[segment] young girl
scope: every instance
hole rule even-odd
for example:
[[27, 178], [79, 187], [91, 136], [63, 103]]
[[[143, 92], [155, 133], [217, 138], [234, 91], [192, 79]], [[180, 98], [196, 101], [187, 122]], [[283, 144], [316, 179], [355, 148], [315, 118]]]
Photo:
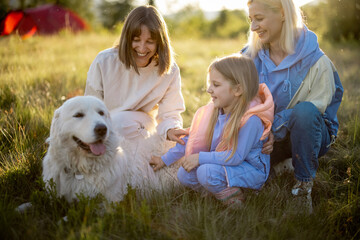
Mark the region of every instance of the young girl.
[[153, 157], [151, 161], [155, 171], [180, 159], [185, 155], [182, 165], [178, 171], [178, 178], [181, 183], [196, 190], [205, 189], [214, 194], [216, 198], [227, 204], [244, 201], [244, 196], [242, 188], [260, 189], [267, 179], [270, 167], [270, 156], [265, 154], [261, 153], [263, 142], [267, 137], [271, 128], [273, 118], [274, 106], [271, 94], [265, 84], [259, 85], [258, 76], [255, 65], [250, 58], [240, 55], [232, 55], [214, 61], [210, 66], [208, 72], [208, 78], [209, 86], [207, 92], [212, 96], [212, 102], [200, 108], [195, 115], [190, 130], [190, 135], [184, 138], [185, 146], [178, 144], [161, 157]]

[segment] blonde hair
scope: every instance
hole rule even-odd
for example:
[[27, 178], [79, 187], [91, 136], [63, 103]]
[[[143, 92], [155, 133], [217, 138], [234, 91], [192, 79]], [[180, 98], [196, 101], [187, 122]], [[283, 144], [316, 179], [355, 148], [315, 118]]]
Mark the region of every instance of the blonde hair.
[[[280, 43], [280, 49], [289, 54], [294, 53], [295, 49], [295, 44], [299, 34], [299, 29], [303, 29], [304, 25], [302, 13], [299, 7], [295, 4], [293, 0], [248, 0], [247, 6], [250, 6], [253, 2], [257, 2], [263, 4], [268, 9], [274, 12], [279, 12], [283, 11], [285, 20], [281, 30]], [[262, 44], [257, 34], [249, 29], [249, 36], [247, 44], [248, 48], [246, 51], [247, 54], [253, 58], [257, 55], [258, 51], [264, 48], [269, 48], [269, 44]]]
[[[231, 107], [231, 113], [222, 133], [222, 139], [219, 144], [218, 147], [222, 149], [232, 149], [232, 152], [228, 159], [232, 157], [236, 152], [238, 141], [238, 136], [241, 120], [251, 101], [258, 93], [259, 85], [258, 73], [252, 59], [243, 55], [237, 54], [213, 60], [208, 69], [208, 73], [215, 69], [226, 78], [225, 79], [230, 82], [231, 86], [235, 88], [239, 87], [242, 92], [238, 100]], [[215, 125], [218, 119], [219, 109], [215, 108], [214, 112], [210, 120], [209, 128], [207, 130], [206, 136], [207, 142], [207, 146], [211, 146], [211, 143], [214, 131]]]
[[170, 40], [166, 24], [163, 18], [156, 8], [152, 6], [141, 6], [134, 9], [130, 12], [126, 18], [122, 31], [118, 48], [120, 61], [124, 63], [127, 68], [133, 67], [138, 74], [139, 74], [138, 68], [132, 54], [132, 42], [134, 38], [140, 36], [141, 32], [141, 26], [145, 26], [149, 29], [152, 38], [156, 41], [157, 45], [157, 50], [153, 58], [157, 61], [158, 69], [158, 74], [161, 75], [170, 71], [173, 60], [173, 52], [170, 44]]

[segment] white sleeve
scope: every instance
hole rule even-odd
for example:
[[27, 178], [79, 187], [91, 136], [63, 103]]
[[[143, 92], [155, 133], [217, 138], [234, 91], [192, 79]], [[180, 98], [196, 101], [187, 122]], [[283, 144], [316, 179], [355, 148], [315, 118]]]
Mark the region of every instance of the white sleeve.
[[167, 131], [172, 128], [182, 128], [182, 119], [181, 114], [185, 109], [184, 100], [181, 91], [181, 82], [180, 71], [178, 67], [174, 65], [171, 75], [171, 82], [164, 96], [158, 104], [159, 108], [158, 109], [158, 114], [156, 118], [158, 123], [157, 130], [158, 134], [166, 139], [167, 135]]
[[102, 100], [104, 100], [103, 86], [103, 82], [100, 64], [97, 56], [93, 62], [92, 63], [87, 74], [87, 77], [85, 91], [84, 95], [89, 95], [94, 96]]

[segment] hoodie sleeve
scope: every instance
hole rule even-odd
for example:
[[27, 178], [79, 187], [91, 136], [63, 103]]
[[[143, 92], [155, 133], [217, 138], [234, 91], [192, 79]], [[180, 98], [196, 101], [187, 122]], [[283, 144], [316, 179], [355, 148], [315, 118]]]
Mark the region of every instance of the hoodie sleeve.
[[186, 144], [182, 145], [178, 143], [166, 153], [161, 157], [162, 161], [164, 162], [167, 167], [177, 161], [185, 155], [185, 151], [187, 142], [188, 140], [188, 135], [181, 139], [183, 139], [185, 143]]
[[288, 132], [288, 125], [290, 117], [290, 116], [292, 113], [293, 109], [286, 109], [282, 111], [277, 113], [274, 117], [274, 121], [272, 127], [272, 132], [276, 141], [283, 140]]
[[185, 110], [184, 100], [181, 91], [181, 82], [180, 71], [176, 64], [171, 71], [172, 77], [171, 82], [164, 96], [158, 104], [159, 107], [158, 112], [156, 119], [158, 123], [157, 130], [158, 134], [166, 139], [167, 135], [167, 131], [172, 128], [182, 128], [182, 118], [180, 114]]
[[219, 152], [215, 151], [209, 152], [199, 152], [199, 165], [206, 164], [216, 164], [228, 166], [233, 166], [240, 165], [246, 158], [253, 147], [259, 142], [264, 130], [264, 127], [260, 118], [254, 115], [255, 116], [250, 117], [243, 127], [240, 129], [238, 139], [238, 145], [235, 154], [231, 158], [227, 160], [227, 158], [231, 155], [232, 151], [223, 151]]

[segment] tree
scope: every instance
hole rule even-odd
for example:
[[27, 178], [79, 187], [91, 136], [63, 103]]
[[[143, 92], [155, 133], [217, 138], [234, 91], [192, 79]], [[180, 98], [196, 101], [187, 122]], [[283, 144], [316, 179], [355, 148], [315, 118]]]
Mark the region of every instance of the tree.
[[218, 17], [212, 22], [210, 27], [209, 36], [227, 38], [235, 38], [239, 36], [241, 34], [246, 34], [248, 30], [249, 26], [247, 19], [246, 13], [244, 11], [238, 10], [228, 11], [230, 10], [223, 9], [220, 13]]
[[326, 35], [332, 38], [333, 40], [338, 41], [343, 39], [348, 40], [355, 40], [360, 41], [360, 0], [328, 0], [329, 10], [330, 17], [329, 17], [327, 22], [328, 28]]
[[157, 7], [155, 5], [155, 1], [153, 0], [149, 0], [148, 3], [148, 5], [153, 5], [151, 6]]
[[344, 40], [351, 40], [360, 41], [360, 0], [328, 0], [317, 3], [319, 4], [306, 6], [302, 7], [306, 17], [306, 21], [309, 28], [317, 33], [320, 37], [324, 36], [324, 38], [337, 42]]
[[111, 29], [115, 27], [117, 23], [124, 20], [127, 15], [133, 7], [132, 2], [133, 1], [127, 0], [114, 0], [116, 1], [103, 0], [100, 5], [102, 23], [105, 28]]
[[0, 22], [6, 15], [6, 14], [10, 9], [9, 10], [8, 0], [0, 0]]
[[203, 37], [208, 30], [208, 22], [205, 17], [203, 11], [197, 6], [191, 5], [187, 5], [182, 9], [172, 16], [168, 16], [166, 20], [168, 27], [169, 25], [170, 36], [182, 37], [186, 36], [197, 37]]

